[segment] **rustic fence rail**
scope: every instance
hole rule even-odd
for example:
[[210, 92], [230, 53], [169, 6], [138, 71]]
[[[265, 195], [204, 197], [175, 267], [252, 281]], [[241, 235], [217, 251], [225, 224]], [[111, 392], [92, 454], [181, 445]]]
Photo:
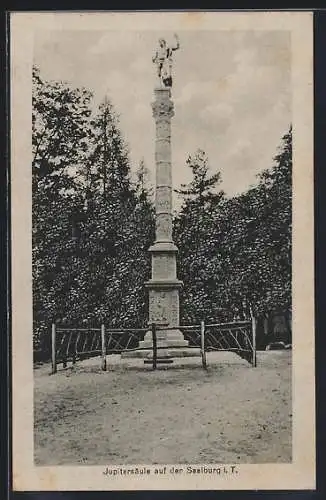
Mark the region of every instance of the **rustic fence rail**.
[[[51, 351], [52, 366], [51, 373], [57, 373], [57, 364], [62, 363], [63, 367], [67, 367], [69, 360], [74, 364], [79, 360], [94, 356], [101, 356], [101, 367], [102, 371], [107, 371], [107, 357], [111, 354], [119, 354], [134, 351], [152, 351], [151, 359], [153, 370], [155, 370], [160, 359], [159, 353], [161, 349], [168, 349], [158, 343], [157, 335], [160, 330], [164, 330], [166, 326], [153, 323], [147, 328], [134, 329], [130, 328], [118, 329], [106, 328], [103, 324], [98, 328], [63, 328], [52, 323], [51, 336]], [[180, 329], [188, 343], [187, 349], [199, 348], [203, 368], [207, 370], [207, 353], [215, 351], [227, 351], [234, 352], [253, 366], [256, 366], [256, 322], [253, 315], [251, 321], [241, 321], [226, 323], [215, 323], [207, 324], [203, 321], [198, 325], [179, 326], [175, 328], [169, 327], [169, 330]], [[150, 327], [152, 338], [152, 346], [139, 348], [139, 342], [143, 340]], [[168, 350], [184, 349], [183, 346], [169, 344]]]
[[251, 321], [243, 321], [239, 322], [218, 324], [210, 324], [205, 327], [205, 352], [218, 351], [226, 351], [233, 352], [254, 366], [256, 366], [256, 358], [253, 326]]

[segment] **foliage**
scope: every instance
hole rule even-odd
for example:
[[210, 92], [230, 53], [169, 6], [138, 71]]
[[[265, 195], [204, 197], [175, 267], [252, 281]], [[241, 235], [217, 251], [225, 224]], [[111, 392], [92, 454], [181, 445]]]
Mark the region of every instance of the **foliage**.
[[225, 301], [232, 303], [231, 296], [236, 300], [239, 308], [243, 301], [252, 304], [257, 314], [266, 314], [275, 310], [286, 311], [291, 310], [291, 279], [292, 199], [292, 129], [284, 136], [282, 149], [275, 158], [273, 167], [259, 175], [257, 185], [234, 199], [229, 200], [225, 207], [225, 215], [228, 222], [226, 230], [225, 246], [228, 256], [225, 260], [222, 272], [224, 280]]
[[224, 199], [224, 192], [217, 189], [221, 181], [221, 177], [219, 172], [212, 176], [209, 175], [210, 168], [206, 154], [201, 150], [197, 150], [194, 155], [188, 157], [187, 166], [192, 170], [193, 180], [187, 185], [183, 185], [177, 192], [185, 198], [180, 212], [174, 222], [174, 238], [179, 250], [178, 261], [179, 265], [178, 276], [184, 283], [184, 289], [181, 300], [181, 315], [185, 323], [204, 319], [216, 318], [219, 311], [219, 304], [216, 285], [216, 276], [218, 276], [218, 268], [220, 264], [219, 253], [219, 245], [220, 233], [218, 229], [219, 219], [219, 208]]
[[87, 139], [89, 131], [88, 123], [91, 112], [90, 107], [91, 93], [84, 89], [70, 89], [68, 85], [61, 82], [44, 82], [41, 78], [38, 68], [33, 67], [32, 123], [32, 136], [33, 158], [32, 168], [33, 176], [33, 188], [36, 194], [41, 190], [51, 189], [53, 199], [57, 196], [60, 189], [74, 188], [74, 186], [70, 172], [72, 168], [84, 161], [87, 149]]
[[88, 167], [87, 172], [92, 191], [102, 192], [105, 198], [111, 197], [113, 193], [127, 196], [130, 188], [130, 169], [128, 155], [128, 151], [119, 128], [119, 120], [109, 99], [106, 96], [102, 103], [100, 103], [97, 113], [93, 116], [90, 122], [91, 128], [91, 143], [89, 146], [89, 152], [87, 164]]
[[91, 95], [83, 89], [72, 89], [61, 83], [43, 81], [35, 68], [33, 78], [33, 233], [33, 297], [34, 319], [34, 346], [46, 358], [49, 354], [49, 329], [52, 321], [68, 324], [98, 324], [103, 321], [111, 325], [139, 326], [145, 322], [145, 294], [143, 284], [150, 274], [150, 264], [147, 250], [154, 238], [154, 218], [153, 207], [145, 191], [139, 192], [130, 181], [130, 169], [127, 149], [118, 126], [118, 120], [111, 103], [106, 98], [96, 112], [91, 113]]
[[136, 171], [136, 178], [135, 187], [140, 200], [145, 201], [152, 198], [154, 193], [154, 189], [152, 184], [151, 184], [149, 171], [145, 164], [144, 158], [139, 163], [138, 169]]
[[[292, 129], [283, 138], [283, 146], [274, 160], [274, 165], [259, 175], [257, 186], [252, 187], [246, 192], [227, 200], [222, 193], [218, 193], [212, 198], [206, 189], [215, 185], [206, 180], [208, 168], [192, 168], [194, 174], [192, 183], [182, 191], [185, 196], [185, 200], [175, 226], [175, 238], [180, 250], [180, 278], [184, 281], [183, 306], [182, 316], [184, 321], [198, 321], [203, 318], [210, 320], [228, 320], [238, 317], [248, 317], [250, 304], [256, 314], [266, 314], [273, 310], [291, 310], [291, 237], [292, 145]], [[197, 174], [198, 170], [206, 173], [199, 185]], [[217, 173], [216, 184], [221, 180]], [[196, 189], [201, 184], [202, 190]]]
[[[47, 82], [42, 79], [38, 70], [33, 68], [33, 158], [32, 167], [33, 189], [33, 282], [34, 346], [44, 359], [49, 356], [50, 325], [53, 321], [73, 325], [105, 323], [109, 326], [145, 326], [147, 319], [147, 298], [143, 284], [150, 277], [150, 259], [147, 251], [154, 239], [154, 210], [152, 200], [153, 191], [144, 161], [136, 168], [136, 180], [132, 181], [128, 150], [121, 131], [118, 117], [110, 100], [106, 97], [96, 110], [92, 110], [92, 95], [86, 89], [74, 89], [61, 82]], [[292, 129], [284, 137], [273, 165], [258, 176], [257, 184], [239, 195], [227, 199], [221, 187], [221, 173], [212, 174], [206, 153], [199, 149], [186, 160], [193, 179], [177, 191], [182, 200], [181, 208], [174, 221], [174, 240], [179, 248], [178, 263], [178, 276], [185, 283], [181, 298], [181, 323], [197, 322], [202, 319], [216, 322], [247, 316], [250, 304], [257, 315], [279, 310], [291, 311], [291, 253]]]
[[189, 156], [185, 164], [191, 169], [193, 177], [192, 181], [188, 185], [184, 184], [181, 184], [181, 189], [174, 191], [185, 198], [185, 206], [193, 208], [197, 205], [202, 208], [206, 208], [206, 204], [208, 209], [215, 203], [217, 205], [224, 195], [223, 191], [216, 192], [216, 188], [221, 181], [221, 176], [220, 171], [209, 177], [209, 173], [210, 169], [206, 153], [202, 149], [197, 149], [195, 153]]

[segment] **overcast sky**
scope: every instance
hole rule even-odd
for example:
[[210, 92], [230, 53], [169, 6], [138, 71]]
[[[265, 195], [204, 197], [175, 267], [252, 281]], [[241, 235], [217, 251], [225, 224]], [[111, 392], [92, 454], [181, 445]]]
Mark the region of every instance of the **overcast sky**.
[[[204, 149], [208, 156], [212, 172], [221, 171], [224, 189], [228, 195], [239, 193], [255, 182], [255, 175], [263, 169], [271, 166], [282, 136], [288, 130], [291, 120], [291, 59], [290, 34], [286, 31], [183, 31], [179, 34], [181, 46], [179, 51], [174, 52], [174, 82], [172, 92], [175, 108], [175, 116], [172, 121], [172, 154], [174, 187], [191, 179], [185, 163], [187, 156], [198, 148]], [[120, 117], [121, 130], [130, 149], [130, 158], [133, 166], [137, 166], [143, 157], [154, 178], [154, 143], [155, 131], [151, 108], [155, 78], [155, 68], [151, 60], [159, 37], [166, 37], [168, 41], [173, 41], [173, 32], [144, 31], [47, 31], [36, 31], [34, 42], [34, 62], [39, 68], [44, 79], [63, 80], [77, 87], [83, 86], [94, 92], [94, 106], [107, 95], [112, 101]]]

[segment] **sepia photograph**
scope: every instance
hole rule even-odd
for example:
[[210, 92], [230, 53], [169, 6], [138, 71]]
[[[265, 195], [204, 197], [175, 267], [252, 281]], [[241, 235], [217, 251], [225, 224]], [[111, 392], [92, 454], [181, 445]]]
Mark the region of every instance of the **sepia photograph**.
[[[55, 13], [11, 14], [13, 277], [13, 477], [18, 489], [166, 489], [174, 489], [314, 488], [314, 391], [312, 131], [312, 25], [310, 13]], [[27, 439], [24, 453], [18, 452], [22, 435]]]

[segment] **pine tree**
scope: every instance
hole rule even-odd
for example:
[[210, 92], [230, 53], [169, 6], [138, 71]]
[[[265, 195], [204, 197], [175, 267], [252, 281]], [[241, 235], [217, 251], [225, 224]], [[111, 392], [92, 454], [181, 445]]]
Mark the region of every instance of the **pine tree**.
[[186, 204], [190, 205], [197, 204], [202, 208], [213, 203], [219, 203], [219, 202], [223, 196], [223, 192], [221, 191], [216, 192], [216, 187], [221, 181], [221, 176], [220, 171], [210, 176], [209, 175], [209, 171], [210, 169], [208, 159], [206, 153], [198, 148], [194, 155], [190, 155], [185, 163], [192, 170], [192, 181], [188, 184], [181, 184], [181, 189], [174, 191], [182, 196]]
[[245, 300], [253, 305], [257, 314], [265, 314], [277, 310], [287, 311], [291, 309], [291, 287], [292, 191], [292, 129], [283, 137], [281, 150], [275, 158], [273, 167], [264, 171], [258, 177], [258, 184], [242, 194], [228, 201], [224, 208], [223, 216], [225, 227], [222, 247], [224, 254], [223, 265], [221, 273], [221, 300], [233, 307]]
[[221, 182], [221, 176], [219, 172], [213, 175], [209, 175], [210, 168], [206, 154], [202, 150], [198, 150], [193, 156], [189, 156], [187, 163], [192, 172], [192, 181], [187, 185], [182, 185], [181, 189], [176, 192], [184, 198], [181, 210], [174, 222], [174, 239], [179, 249], [178, 259], [179, 267], [178, 275], [184, 283], [184, 290], [182, 296], [181, 316], [184, 322], [196, 321], [216, 315], [218, 302], [214, 303], [215, 291], [215, 276], [219, 262], [219, 231], [215, 229], [218, 227], [218, 209], [224, 198], [224, 192], [217, 187]]
[[97, 185], [98, 191], [103, 193], [105, 197], [112, 196], [113, 191], [122, 195], [127, 194], [130, 188], [130, 168], [129, 164], [128, 151], [119, 128], [119, 121], [118, 116], [115, 112], [111, 101], [106, 97], [100, 105], [97, 112], [91, 121], [92, 133], [92, 144], [89, 155], [88, 162], [91, 171], [92, 185]]
[[47, 82], [42, 79], [38, 68], [33, 68], [33, 90], [32, 141], [33, 153], [32, 170], [33, 202], [32, 206], [33, 216], [32, 238], [33, 252], [33, 277], [34, 337], [35, 347], [46, 351], [49, 347], [49, 325], [66, 306], [69, 289], [67, 285], [72, 279], [71, 265], [66, 268], [61, 264], [72, 259], [72, 233], [71, 222], [79, 200], [75, 184], [76, 166], [84, 160], [87, 147], [88, 121], [91, 112], [89, 106], [91, 94], [84, 89], [73, 89], [61, 82]]
[[[214, 178], [217, 184], [207, 182], [207, 161], [203, 161], [201, 167], [196, 166], [198, 162], [187, 162], [193, 171], [193, 180], [179, 191], [185, 196], [180, 213], [175, 220], [175, 240], [179, 248], [179, 275], [185, 284], [182, 299], [182, 321], [198, 321], [203, 318], [215, 321], [231, 320], [236, 317], [248, 318], [249, 304], [253, 307], [256, 314], [268, 314], [273, 311], [291, 311], [291, 279], [292, 203], [292, 128], [283, 138], [279, 152], [274, 159], [274, 165], [259, 175], [257, 184], [239, 195], [231, 198], [224, 198], [223, 192], [215, 192], [220, 178], [218, 173]], [[206, 173], [202, 178], [198, 173]], [[208, 194], [212, 189], [214, 196]]]
[[88, 135], [88, 123], [91, 112], [90, 107], [91, 93], [84, 89], [70, 89], [67, 84], [60, 82], [46, 82], [42, 80], [38, 68], [34, 67], [33, 71], [32, 118], [32, 138], [33, 160], [32, 164], [33, 188], [36, 193], [42, 190], [49, 190], [48, 196], [54, 198], [60, 190], [73, 189], [75, 185], [73, 179], [75, 168], [84, 161], [88, 145], [87, 139]]
[[152, 198], [154, 190], [152, 185], [150, 181], [150, 174], [148, 169], [145, 164], [144, 158], [143, 157], [139, 164], [138, 168], [136, 172], [136, 191], [141, 201], [142, 199], [146, 200], [148, 198]]
[[83, 89], [74, 89], [60, 82], [46, 82], [41, 77], [36, 68], [33, 75], [33, 251], [33, 290], [34, 348], [46, 359], [50, 354], [50, 323], [57, 320], [60, 324], [80, 326], [84, 323], [99, 325], [102, 321], [111, 326], [141, 326], [146, 324], [147, 316], [144, 283], [150, 276], [150, 259], [147, 251], [154, 238], [154, 209], [145, 182], [145, 166], [142, 167], [142, 185], [134, 186], [131, 180], [128, 153], [112, 103], [106, 98], [92, 117], [89, 107], [90, 93]]

